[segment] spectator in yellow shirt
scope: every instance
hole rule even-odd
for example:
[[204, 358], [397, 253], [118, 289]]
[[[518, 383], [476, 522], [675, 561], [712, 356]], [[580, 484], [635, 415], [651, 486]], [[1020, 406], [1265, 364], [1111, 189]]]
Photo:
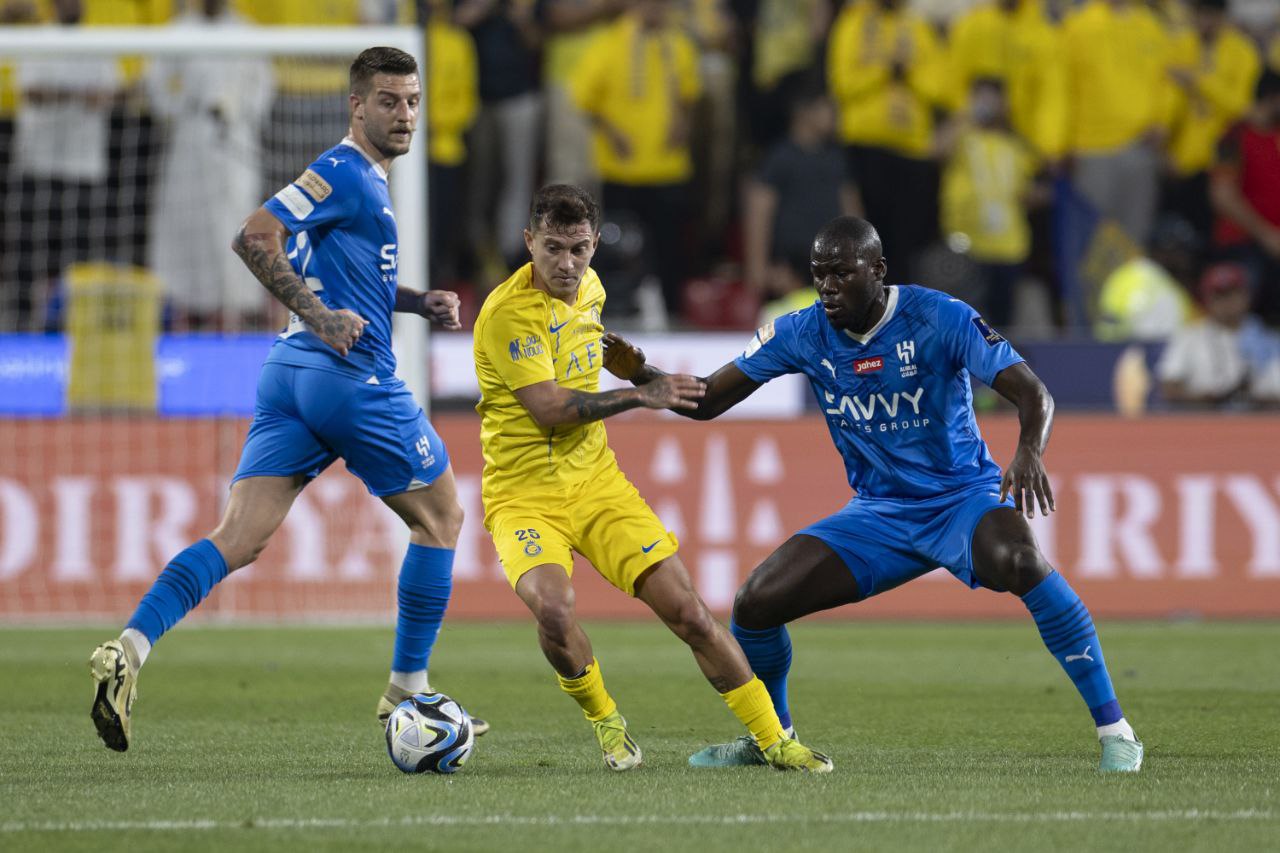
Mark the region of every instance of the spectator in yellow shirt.
[[1064, 25], [1068, 99], [1068, 149], [1074, 161], [1074, 180], [1077, 190], [1104, 216], [1114, 220], [1138, 245], [1145, 245], [1153, 223], [1158, 198], [1159, 152], [1166, 130], [1171, 88], [1169, 73], [1170, 36], [1153, 12], [1139, 0], [1088, 0], [1069, 15]]
[[952, 87], [952, 109], [965, 110], [974, 81], [979, 78], [996, 78], [1003, 82], [1009, 106], [1009, 118], [1012, 130], [1033, 146], [1039, 156], [1052, 163], [1062, 159], [1066, 143], [1066, 80], [1061, 51], [1061, 35], [1046, 14], [1041, 0], [997, 0], [976, 6], [958, 17], [950, 31], [948, 79]]
[[634, 7], [594, 38], [572, 76], [571, 91], [576, 103], [589, 117], [593, 125], [595, 162], [602, 178], [605, 210], [632, 215], [644, 229], [646, 273], [657, 275], [669, 315], [679, 314], [686, 271], [683, 230], [688, 208], [688, 187], [693, 171], [690, 147], [690, 109], [701, 93], [697, 49], [690, 37], [670, 22], [671, 0], [637, 0]]
[[[782, 82], [791, 75], [821, 69], [823, 61], [822, 50], [834, 16], [833, 0], [757, 0], [753, 16], [742, 19], [742, 27], [748, 37], [741, 61], [740, 76], [747, 79], [742, 119], [753, 145], [763, 151], [786, 136], [789, 106]], [[735, 3], [739, 8], [747, 4]]]
[[1013, 318], [1014, 292], [1030, 250], [1030, 232], [1026, 209], [1033, 196], [1036, 158], [1026, 143], [1010, 129], [1005, 83], [997, 77], [975, 79], [971, 89], [966, 114], [939, 134], [938, 153], [944, 160], [941, 195], [942, 225], [948, 247], [973, 259], [983, 281], [983, 313], [996, 327], [1007, 327]]
[[464, 173], [468, 154], [464, 134], [474, 123], [479, 105], [476, 49], [471, 34], [452, 23], [448, 0], [430, 0], [423, 7], [426, 41], [427, 75], [424, 82], [427, 88], [429, 181], [430, 263], [432, 281], [449, 281], [458, 274], [459, 245]]
[[576, 185], [598, 195], [599, 183], [591, 152], [591, 128], [586, 116], [573, 101], [569, 89], [574, 70], [592, 39], [627, 6], [629, 0], [536, 0], [535, 18], [545, 34], [542, 64], [546, 125], [544, 175], [546, 183]]
[[930, 157], [933, 133], [933, 111], [946, 102], [942, 54], [932, 28], [923, 18], [906, 8], [904, 0], [856, 0], [843, 8], [832, 27], [828, 50], [828, 84], [839, 110], [838, 140], [846, 147], [852, 176], [862, 192], [867, 219], [876, 222], [890, 266], [909, 275], [916, 255], [937, 237], [937, 167]]
[[1214, 222], [1209, 198], [1209, 171], [1214, 161], [1218, 142], [1227, 129], [1241, 117], [1249, 107], [1261, 68], [1258, 52], [1249, 38], [1227, 21], [1227, 0], [1193, 0], [1193, 26], [1185, 29], [1176, 36], [1173, 61], [1168, 75], [1176, 87], [1174, 112], [1169, 145], [1169, 158], [1172, 175], [1166, 180], [1162, 204], [1165, 209], [1184, 218], [1202, 234], [1210, 233]]

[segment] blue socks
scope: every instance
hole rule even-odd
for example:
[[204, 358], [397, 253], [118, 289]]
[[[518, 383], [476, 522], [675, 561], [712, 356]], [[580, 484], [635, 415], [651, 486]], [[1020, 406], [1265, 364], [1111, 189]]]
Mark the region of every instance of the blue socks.
[[228, 568], [224, 558], [210, 540], [203, 539], [183, 551], [171, 560], [139, 603], [127, 626], [143, 634], [150, 643], [154, 643], [206, 597], [214, 586], [228, 575]]
[[792, 658], [792, 645], [785, 626], [761, 630], [746, 629], [730, 620], [730, 629], [743, 651], [754, 673], [764, 684], [772, 700], [775, 710], [784, 729], [792, 729], [787, 692], [787, 678]]
[[1063, 667], [1087, 705], [1098, 727], [1119, 723], [1123, 716], [1108, 673], [1094, 625], [1088, 610], [1066, 580], [1055, 570], [1021, 599], [1034, 618], [1046, 646]]
[[397, 673], [411, 673], [424, 672], [427, 668], [433, 645], [440, 628], [451, 593], [454, 550], [410, 544], [400, 571], [397, 596], [398, 612], [392, 670]]

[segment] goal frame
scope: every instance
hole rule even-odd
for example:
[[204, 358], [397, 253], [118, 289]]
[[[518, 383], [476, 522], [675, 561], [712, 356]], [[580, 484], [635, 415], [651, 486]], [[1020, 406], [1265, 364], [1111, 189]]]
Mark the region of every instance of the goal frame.
[[[0, 55], [10, 60], [66, 54], [159, 57], [180, 57], [195, 54], [222, 56], [295, 57], [336, 55], [353, 57], [372, 44], [396, 47], [415, 57], [424, 83], [415, 149], [394, 163], [388, 175], [396, 211], [399, 240], [398, 279], [406, 286], [428, 290], [428, 174], [426, 149], [427, 113], [423, 33], [413, 26], [325, 27], [237, 26], [208, 28], [185, 25], [167, 25], [140, 27], [91, 27], [75, 28], [47, 25], [41, 26], [0, 27]], [[393, 342], [399, 373], [424, 410], [430, 411], [429, 322], [415, 315], [396, 314], [393, 323]]]

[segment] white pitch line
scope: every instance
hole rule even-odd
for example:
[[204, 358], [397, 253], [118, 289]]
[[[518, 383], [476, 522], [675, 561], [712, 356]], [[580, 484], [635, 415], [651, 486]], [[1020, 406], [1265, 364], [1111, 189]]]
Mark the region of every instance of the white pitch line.
[[1088, 822], [1239, 821], [1269, 821], [1277, 818], [1270, 810], [1221, 811], [1192, 809], [1137, 812], [1098, 812], [1076, 811], [1042, 812], [904, 812], [874, 811], [809, 815], [598, 815], [542, 816], [492, 815], [458, 816], [441, 815], [378, 819], [326, 818], [248, 818], [243, 820], [47, 821], [13, 821], [0, 824], [0, 833], [40, 832], [55, 833], [141, 831], [243, 830], [248, 829], [285, 830], [398, 828], [424, 826], [441, 827], [508, 826], [558, 827], [656, 825], [698, 825], [725, 826], [791, 823], [1010, 823], [1019, 824]]

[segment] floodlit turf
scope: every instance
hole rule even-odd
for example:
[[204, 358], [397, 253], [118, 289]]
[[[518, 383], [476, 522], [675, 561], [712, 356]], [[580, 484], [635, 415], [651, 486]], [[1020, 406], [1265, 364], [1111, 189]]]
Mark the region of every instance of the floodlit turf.
[[141, 677], [132, 751], [121, 756], [102, 747], [89, 720], [88, 655], [105, 630], [0, 630], [0, 850], [385, 850], [407, 845], [447, 850], [568, 850], [997, 849], [1254, 850], [1280, 847], [1280, 624], [1103, 624], [1102, 637], [1122, 703], [1147, 746], [1147, 764], [1136, 778], [1097, 776], [1097, 745], [1087, 713], [1028, 622], [1004, 625], [810, 624], [794, 628], [793, 707], [803, 740], [831, 753], [837, 770], [827, 778], [782, 774], [763, 768], [711, 771], [686, 768], [688, 752], [738, 734], [737, 725], [678, 642], [654, 624], [589, 625], [606, 678], [646, 756], [643, 768], [622, 775], [607, 771], [577, 707], [558, 691], [528, 625], [449, 624], [437, 648], [433, 683], [493, 723], [467, 768], [453, 777], [403, 776], [390, 762], [372, 714], [389, 658], [391, 630], [181, 628], [161, 643]]

